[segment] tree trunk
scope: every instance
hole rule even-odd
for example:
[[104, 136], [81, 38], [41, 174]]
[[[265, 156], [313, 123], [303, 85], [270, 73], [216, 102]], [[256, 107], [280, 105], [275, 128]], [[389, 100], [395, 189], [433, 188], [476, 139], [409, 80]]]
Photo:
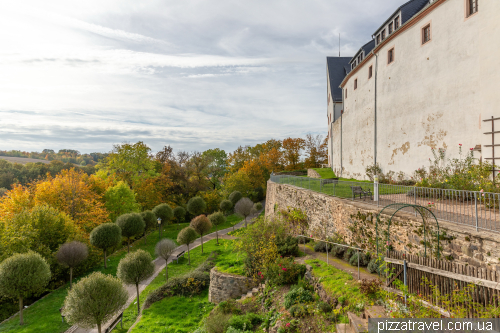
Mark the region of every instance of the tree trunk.
[[127, 238], [127, 252], [130, 253], [129, 246], [130, 248], [130, 238]]
[[19, 297], [19, 309], [20, 325], [24, 325], [23, 314], [23, 301], [22, 297]]
[[73, 273], [72, 275], [73, 271], [73, 269], [74, 268], [70, 267], [70, 291], [72, 288], [72, 277]]
[[201, 252], [203, 255], [203, 236], [201, 233]]
[[99, 323], [97, 324], [98, 332], [99, 333], [101, 333], [101, 323]]
[[189, 244], [187, 244], [188, 252], [188, 265], [190, 265], [190, 257]]
[[245, 216], [245, 229], [247, 226], [247, 216]]
[[140, 313], [140, 302], [139, 295], [140, 297], [138, 283], [136, 283], [137, 299], [137, 304], [138, 312], [138, 316]]
[[166, 279], [168, 283], [168, 259], [166, 259], [166, 268], [165, 266], [166, 272]]
[[104, 252], [104, 267], [107, 268], [107, 259], [106, 255], [107, 249], [105, 249]]

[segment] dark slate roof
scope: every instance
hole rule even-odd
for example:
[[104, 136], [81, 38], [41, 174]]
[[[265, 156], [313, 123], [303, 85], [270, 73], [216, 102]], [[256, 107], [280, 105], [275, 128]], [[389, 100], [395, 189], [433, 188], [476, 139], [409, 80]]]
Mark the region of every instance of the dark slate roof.
[[366, 58], [370, 52], [374, 49], [375, 45], [375, 40], [373, 39], [361, 47], [355, 55], [351, 59], [349, 63], [353, 63], [351, 62], [356, 59], [359, 54], [360, 54], [363, 49]]
[[332, 97], [334, 101], [342, 101], [342, 91], [339, 87], [343, 80], [347, 74], [345, 68], [350, 66], [348, 64], [351, 58], [352, 57], [327, 57], [327, 63], [331, 93]]
[[405, 23], [426, 6], [429, 2], [429, 0], [410, 0], [404, 4], [399, 7], [375, 32], [374, 35], [376, 35], [400, 10], [401, 12], [401, 24]]

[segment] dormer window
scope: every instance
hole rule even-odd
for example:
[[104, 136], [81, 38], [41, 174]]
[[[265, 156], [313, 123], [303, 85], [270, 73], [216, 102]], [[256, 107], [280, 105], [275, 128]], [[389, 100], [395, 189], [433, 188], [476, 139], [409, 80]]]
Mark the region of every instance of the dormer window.
[[394, 26], [396, 31], [399, 27], [400, 25], [399, 19], [399, 16], [397, 16], [394, 21]]
[[393, 23], [392, 22], [388, 25], [389, 35], [392, 34], [393, 30]]
[[467, 17], [472, 15], [478, 12], [478, 0], [467, 0]]
[[386, 30], [384, 29], [381, 34], [382, 41], [385, 40], [386, 36]]
[[381, 38], [380, 33], [378, 36], [377, 34], [376, 42], [377, 40], [377, 45], [380, 44], [381, 40]]

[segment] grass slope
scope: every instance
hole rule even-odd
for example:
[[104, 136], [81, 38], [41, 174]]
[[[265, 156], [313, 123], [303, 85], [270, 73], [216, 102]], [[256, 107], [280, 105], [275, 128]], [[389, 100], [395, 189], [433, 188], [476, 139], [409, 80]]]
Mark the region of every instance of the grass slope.
[[[58, 333], [63, 332], [68, 329], [71, 325], [62, 322], [59, 310], [62, 306], [68, 291], [69, 285], [58, 289], [32, 305], [23, 312], [25, 321], [25, 326], [19, 326], [19, 316], [15, 316], [0, 326], [0, 332], [27, 333], [34, 333], [45, 332]], [[107, 268], [102, 265], [89, 272], [98, 271], [116, 276], [116, 271], [120, 260], [127, 254], [126, 247], [108, 257]], [[142, 249], [148, 252], [155, 258], [154, 249], [159, 237], [158, 230], [147, 235], [146, 240], [146, 244], [144, 244], [144, 238], [138, 240], [132, 244], [131, 251], [138, 249]], [[162, 238], [170, 238], [176, 240], [178, 232], [189, 223], [184, 223], [179, 225], [170, 225], [165, 227], [162, 233]], [[219, 226], [219, 230], [230, 227], [243, 219], [231, 214], [224, 225]], [[165, 277], [164, 270], [159, 276], [156, 286], [151, 287], [155, 289], [163, 284]], [[179, 266], [188, 260], [180, 259]], [[182, 271], [186, 272], [192, 268], [186, 265], [188, 269]], [[214, 226], [210, 232], [216, 231]], [[205, 252], [209, 253], [213, 250], [206, 250]], [[132, 322], [135, 321], [135, 313]], [[79, 281], [76, 278], [74, 282]], [[161, 277], [163, 273], [163, 281]], [[152, 284], [156, 281], [155, 279]]]

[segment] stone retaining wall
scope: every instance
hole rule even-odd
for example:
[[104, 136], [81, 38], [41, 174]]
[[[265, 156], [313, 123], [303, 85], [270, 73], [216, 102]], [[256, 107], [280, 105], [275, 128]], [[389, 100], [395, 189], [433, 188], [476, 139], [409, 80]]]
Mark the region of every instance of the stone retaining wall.
[[239, 298], [243, 295], [249, 292], [255, 286], [252, 282], [252, 280], [246, 277], [224, 273], [219, 272], [214, 266], [210, 272], [209, 302], [217, 304], [228, 299]]
[[318, 172], [312, 169], [307, 169], [307, 176], [311, 178], [322, 178]]
[[[376, 216], [381, 209], [370, 205], [365, 204], [361, 201], [355, 201], [334, 197], [286, 184], [279, 184], [269, 181], [267, 185], [266, 208], [265, 217], [271, 216], [276, 212], [291, 207], [300, 209], [306, 213], [309, 219], [309, 235], [313, 234], [319, 238], [330, 237], [337, 235], [343, 236], [345, 242], [368, 248], [375, 243], [375, 223], [369, 220], [361, 221], [351, 217], [359, 212]], [[471, 227], [439, 220], [441, 257], [455, 260], [475, 266], [495, 269], [500, 272], [500, 234], [486, 231], [477, 231]], [[423, 253], [422, 221], [412, 214], [401, 212], [393, 217], [390, 232], [390, 244], [395, 250], [415, 254]], [[383, 232], [387, 230], [387, 224], [382, 224], [379, 228], [379, 237], [383, 238], [385, 243], [386, 237]], [[384, 214], [383, 220], [387, 220], [389, 216]]]

